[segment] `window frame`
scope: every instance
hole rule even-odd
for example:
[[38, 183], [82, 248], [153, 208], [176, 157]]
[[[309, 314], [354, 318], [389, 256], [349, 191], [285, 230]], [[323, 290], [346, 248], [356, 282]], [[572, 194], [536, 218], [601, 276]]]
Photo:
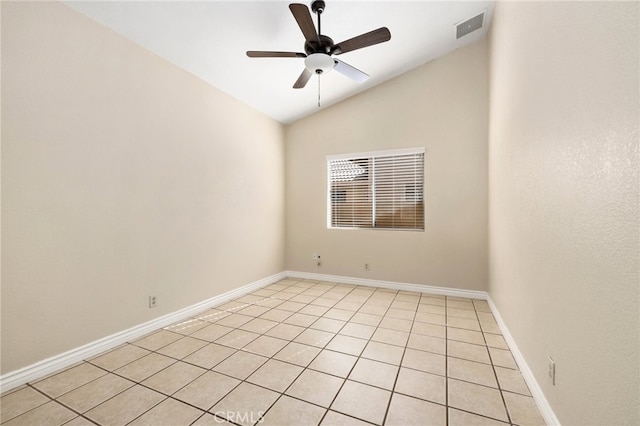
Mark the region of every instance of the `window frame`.
[[[413, 148], [383, 150], [353, 153], [338, 154], [326, 155], [326, 221], [327, 229], [336, 230], [366, 230], [389, 231], [424, 232], [426, 227], [425, 206], [425, 181], [426, 151], [425, 147], [417, 147]], [[363, 158], [373, 159], [379, 157], [389, 157], [407, 155], [415, 155], [418, 154], [423, 154], [422, 171], [422, 189], [421, 193], [422, 201], [422, 228], [386, 227], [379, 227], [375, 226], [375, 185], [372, 184], [371, 194], [372, 200], [372, 217], [373, 223], [371, 227], [348, 226], [332, 226], [332, 193], [331, 170], [330, 165], [332, 161], [342, 160], [365, 159]], [[371, 179], [375, 181], [375, 172], [374, 170]]]

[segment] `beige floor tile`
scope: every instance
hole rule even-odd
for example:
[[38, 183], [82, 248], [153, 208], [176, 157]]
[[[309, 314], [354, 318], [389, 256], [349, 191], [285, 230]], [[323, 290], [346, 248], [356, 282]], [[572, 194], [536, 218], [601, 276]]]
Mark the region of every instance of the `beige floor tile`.
[[329, 350], [322, 350], [308, 367], [310, 368], [319, 371], [345, 378], [346, 378], [353, 367], [357, 359], [357, 357]]
[[408, 349], [409, 348], [436, 353], [443, 355], [447, 354], [446, 353], [446, 341], [445, 339], [417, 334], [412, 333], [409, 337], [407, 344]]
[[86, 416], [92, 420], [102, 425], [122, 425], [128, 423], [165, 399], [167, 398], [159, 393], [142, 386], [137, 385], [121, 393], [86, 413]]
[[334, 411], [329, 410], [325, 416], [321, 424], [323, 426], [369, 426], [372, 424]]
[[222, 318], [215, 323], [219, 325], [232, 328], [237, 328], [245, 324], [253, 319], [253, 317], [248, 315], [244, 315], [239, 313], [235, 313], [233, 314]]
[[292, 315], [283, 322], [287, 324], [297, 325], [303, 327], [308, 327], [319, 319], [317, 316], [310, 315], [297, 312]]
[[388, 364], [363, 358], [360, 358], [351, 372], [349, 376], [350, 380], [355, 381], [389, 390], [392, 390], [398, 373], [398, 367], [393, 365]]
[[241, 349], [242, 348], [260, 336], [259, 334], [247, 331], [237, 329], [216, 340], [215, 343], [237, 349]]
[[391, 392], [374, 387], [347, 380], [336, 397], [331, 407], [331, 409], [351, 416], [380, 425], [383, 422], [387, 407], [390, 400]]
[[445, 299], [440, 297], [428, 296], [423, 295], [420, 300], [420, 304], [423, 304], [435, 306], [445, 307], [446, 305]]
[[376, 315], [374, 316], [384, 316], [390, 306], [390, 302], [386, 303], [382, 305], [377, 305], [373, 302], [369, 301], [362, 306], [357, 313]]
[[484, 336], [487, 346], [502, 349], [508, 350], [509, 348], [505, 340], [502, 335], [498, 334], [486, 333], [484, 333]]
[[490, 333], [499, 334], [502, 332], [501, 331], [498, 325], [495, 321], [481, 321], [480, 324], [481, 328], [484, 333]]
[[433, 337], [446, 338], [446, 327], [444, 326], [434, 324], [426, 323], [415, 321], [411, 330], [411, 333], [431, 336]]
[[288, 324], [280, 324], [270, 329], [265, 335], [275, 337], [287, 340], [292, 340], [302, 333], [305, 329], [301, 327]]
[[241, 382], [238, 380], [216, 372], [209, 371], [204, 374], [177, 392], [173, 397], [204, 410], [208, 410]]
[[532, 397], [515, 394], [508, 392], [503, 392], [504, 399], [512, 422], [521, 426], [543, 426], [546, 424], [535, 402]]
[[135, 345], [151, 351], [155, 351], [183, 337], [181, 334], [172, 332], [165, 330], [160, 330], [151, 334], [131, 342]]
[[346, 323], [346, 321], [322, 317], [322, 318], [317, 319], [314, 323], [310, 325], [310, 328], [329, 332], [334, 333], [339, 332]]
[[390, 405], [385, 424], [389, 426], [407, 426], [446, 425], [446, 410], [444, 406], [425, 401], [396, 393], [394, 392]]
[[324, 297], [319, 297], [310, 303], [313, 305], [329, 308], [333, 307], [337, 302], [337, 300]]
[[[281, 300], [282, 304], [283, 303], [296, 296], [296, 294], [283, 291], [281, 291], [276, 293], [271, 296], [271, 299], [276, 299]], [[299, 303], [297, 302], [292, 302], [295, 303]]]
[[305, 314], [312, 315], [319, 317], [321, 316], [329, 310], [329, 307], [325, 307], [311, 304], [306, 306], [299, 311], [297, 312]]
[[191, 425], [193, 426], [233, 426], [233, 424], [221, 418], [215, 416], [209, 413], [205, 413], [204, 415], [199, 418], [196, 422]]
[[422, 293], [414, 292], [400, 291], [395, 298], [396, 301], [415, 302], [415, 303], [419, 302]]
[[320, 348], [315, 347], [294, 342], [291, 342], [275, 355], [274, 358], [280, 360], [298, 365], [304, 367], [308, 366], [321, 350]]
[[413, 321], [415, 318], [416, 314], [414, 311], [410, 310], [401, 309], [395, 308], [389, 308], [385, 315], [387, 317], [405, 320]]
[[372, 341], [375, 341], [404, 347], [407, 343], [409, 336], [408, 332], [399, 331], [395, 330], [382, 328], [378, 328], [375, 332], [371, 338]]
[[447, 307], [447, 316], [454, 317], [476, 320], [479, 319], [474, 309], [464, 309], [452, 307]]
[[276, 308], [268, 311], [261, 315], [260, 318], [278, 322], [281, 322], [293, 314], [293, 313], [289, 311], [281, 310]]
[[279, 392], [284, 392], [287, 388], [298, 376], [304, 369], [301, 367], [277, 360], [271, 359], [264, 364], [250, 376], [246, 380], [251, 383]]
[[120, 377], [113, 374], [108, 374], [97, 379], [60, 397], [58, 401], [78, 412], [83, 413], [91, 409], [110, 398], [118, 394], [135, 385], [135, 383]]
[[293, 312], [297, 312], [298, 311], [306, 306], [306, 304], [298, 302], [294, 302], [289, 300], [285, 302], [278, 306], [279, 309]]
[[440, 325], [446, 325], [446, 317], [443, 315], [430, 313], [418, 312], [416, 314], [415, 321], [423, 322], [428, 323]]
[[56, 398], [87, 383], [107, 374], [104, 370], [87, 363], [82, 363], [33, 384], [33, 387], [39, 390], [52, 398]]
[[426, 313], [440, 315], [445, 315], [446, 313], [446, 308], [443, 306], [439, 306], [428, 304], [424, 304], [422, 303], [418, 306], [417, 311], [419, 313]]
[[26, 412], [44, 404], [51, 400], [30, 387], [26, 387], [19, 390], [4, 395], [0, 400], [0, 422], [3, 423]]
[[453, 379], [448, 379], [448, 403], [450, 407], [456, 408], [492, 418], [501, 421], [508, 421], [503, 401], [500, 392], [498, 390], [475, 384], [460, 381]]
[[405, 368], [400, 368], [394, 391], [410, 396], [441, 404], [446, 404], [446, 377]]
[[344, 296], [344, 292], [328, 291], [322, 295], [323, 298], [330, 299], [336, 301], [336, 303], [341, 300]]
[[210, 343], [182, 360], [184, 361], [207, 369], [212, 368], [237, 351], [231, 348], [213, 343]]
[[383, 317], [383, 318], [379, 325], [380, 328], [395, 330], [403, 332], [408, 332], [412, 329], [413, 321], [394, 318], [388, 317]]
[[334, 336], [334, 334], [332, 333], [319, 330], [307, 329], [295, 338], [294, 341], [300, 343], [318, 347], [325, 347]]
[[271, 408], [264, 417], [264, 420], [259, 423], [262, 426], [285, 426], [289, 425], [294, 426], [302, 425], [309, 426], [313, 426], [319, 424], [326, 410], [320, 407], [286, 396], [282, 396]]
[[491, 365], [457, 358], [449, 357], [447, 362], [448, 376], [449, 377], [482, 385], [497, 388], [497, 384], [494, 371]]
[[263, 288], [252, 293], [251, 294], [259, 296], [268, 297], [269, 297], [275, 293], [278, 291], [276, 291]]
[[189, 335], [200, 329], [205, 327], [209, 325], [209, 322], [199, 319], [195, 318], [192, 318], [176, 323], [164, 328], [165, 330], [184, 335]]
[[252, 425], [260, 421], [264, 414], [278, 398], [280, 394], [248, 383], [242, 383], [213, 407], [209, 411], [219, 417], [224, 418], [240, 425]]
[[250, 304], [242, 302], [236, 301], [231, 301], [215, 307], [219, 310], [227, 311], [232, 312], [236, 312], [244, 308], [249, 306]]
[[470, 310], [475, 310], [475, 309], [471, 300], [470, 299], [464, 300], [461, 298], [455, 298], [447, 297], [447, 305], [446, 303], [447, 308], [454, 308]]
[[345, 322], [350, 320], [354, 315], [354, 311], [342, 309], [340, 309], [333, 307], [322, 316], [328, 318], [340, 320]]
[[136, 382], [140, 382], [176, 362], [177, 361], [173, 359], [160, 354], [152, 353], [131, 363], [115, 371], [115, 373]]
[[501, 422], [496, 420], [470, 413], [458, 410], [453, 408], [449, 408], [449, 426], [507, 426], [508, 423]]
[[165, 424], [168, 425], [189, 425], [203, 414], [204, 412], [195, 408], [173, 399], [167, 399], [157, 405], [129, 424], [131, 426], [153, 426]]
[[370, 359], [388, 363], [395, 365], [399, 365], [401, 361], [404, 351], [402, 347], [387, 344], [379, 342], [370, 341], [365, 348], [361, 356]]
[[468, 330], [464, 329], [449, 327], [447, 330], [447, 339], [453, 340], [479, 345], [485, 345], [485, 341], [482, 333], [477, 331]]
[[259, 295], [251, 294], [247, 294], [245, 295], [240, 297], [234, 300], [236, 301], [251, 304], [257, 303], [264, 299], [264, 297]]
[[279, 306], [285, 301], [274, 297], [270, 297], [265, 299], [258, 303], [258, 306], [270, 308], [274, 308]]
[[200, 339], [204, 340], [208, 342], [212, 342], [234, 330], [233, 328], [220, 325], [215, 323], [201, 329], [195, 332], [190, 335], [191, 337]]
[[392, 308], [403, 309], [412, 311], [416, 312], [417, 310], [418, 302], [412, 302], [400, 301], [394, 300], [390, 306]]
[[407, 348], [402, 361], [402, 366], [426, 372], [445, 376], [445, 361], [446, 357], [438, 354]]
[[327, 290], [318, 289], [314, 288], [310, 288], [301, 293], [301, 294], [311, 296], [318, 297], [323, 295], [326, 291]]
[[15, 426], [22, 425], [26, 426], [35, 425], [57, 426], [65, 423], [77, 416], [75, 413], [54, 401], [50, 401], [12, 419], [3, 424], [3, 426]]
[[278, 325], [278, 322], [273, 321], [262, 318], [256, 318], [252, 320], [239, 327], [240, 329], [260, 334], [262, 334], [266, 332], [277, 325]]
[[238, 351], [213, 368], [213, 370], [239, 379], [244, 380], [268, 360], [268, 358], [254, 354], [248, 353], [249, 352]]
[[89, 362], [93, 364], [109, 371], [113, 371], [150, 353], [148, 350], [129, 344], [125, 344], [125, 345], [99, 356], [92, 358]]
[[243, 348], [243, 350], [267, 357], [271, 357], [281, 350], [285, 346], [289, 343], [285, 340], [267, 336], [261, 336], [256, 339]]
[[489, 347], [489, 351], [491, 356], [491, 360], [495, 366], [497, 366], [514, 369], [518, 368], [516, 363], [510, 351], [496, 348]]
[[224, 317], [231, 315], [231, 312], [226, 311], [214, 308], [212, 308], [193, 316], [194, 319], [201, 320], [206, 322], [211, 323], [215, 322]]
[[189, 337], [183, 337], [185, 338], [176, 341], [158, 350], [158, 353], [177, 359], [181, 359], [185, 357], [207, 345], [207, 342], [202, 340]]
[[255, 317], [259, 317], [269, 311], [270, 309], [269, 307], [257, 305], [252, 305], [248, 307], [243, 309], [238, 312], [239, 314], [244, 315]]
[[362, 304], [362, 303], [355, 302], [344, 300], [343, 300], [339, 302], [333, 307], [340, 309], [351, 311], [355, 312], [356, 311], [361, 308]]
[[447, 325], [450, 327], [460, 328], [472, 330], [477, 331], [481, 331], [480, 325], [478, 321], [470, 319], [453, 317], [447, 317]]
[[345, 379], [307, 369], [302, 372], [302, 373], [287, 390], [285, 394], [328, 408], [335, 396], [338, 392]]
[[447, 354], [451, 357], [455, 357], [488, 364], [491, 364], [491, 360], [488, 353], [486, 346], [476, 345], [457, 341], [447, 340]]
[[515, 369], [506, 368], [495, 366], [495, 369], [501, 389], [511, 392], [521, 394], [527, 396], [531, 395], [527, 385], [520, 371]]
[[377, 327], [380, 323], [383, 317], [379, 315], [370, 314], [366, 313], [358, 312], [351, 318], [350, 322], [366, 325]]
[[340, 329], [339, 334], [365, 339], [370, 339], [376, 329], [375, 327], [366, 325], [349, 322], [347, 323]]
[[202, 368], [183, 362], [177, 362], [147, 379], [142, 384], [167, 395], [171, 395], [197, 378], [206, 372], [206, 370]]
[[79, 416], [64, 424], [64, 426], [95, 426], [95, 424], [85, 418]]
[[367, 340], [343, 335], [336, 335], [329, 343], [326, 347], [327, 349], [352, 355], [359, 356], [362, 352], [368, 341]]

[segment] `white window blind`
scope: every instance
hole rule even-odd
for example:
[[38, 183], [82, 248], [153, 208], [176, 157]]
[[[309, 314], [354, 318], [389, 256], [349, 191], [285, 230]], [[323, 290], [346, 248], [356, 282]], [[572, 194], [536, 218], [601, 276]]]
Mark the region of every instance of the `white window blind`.
[[328, 181], [328, 226], [334, 228], [370, 228], [424, 230], [424, 205], [423, 201], [424, 173], [424, 149], [420, 149], [386, 151], [327, 157]]

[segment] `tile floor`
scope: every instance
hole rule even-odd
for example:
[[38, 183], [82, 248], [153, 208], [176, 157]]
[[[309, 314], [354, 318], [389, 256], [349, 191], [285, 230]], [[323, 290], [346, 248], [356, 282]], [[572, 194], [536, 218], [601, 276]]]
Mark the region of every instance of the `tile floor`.
[[4, 394], [1, 399], [1, 425], [218, 425], [223, 424], [260, 425], [543, 425], [543, 420], [485, 301], [304, 280], [285, 279], [117, 348], [48, 377]]

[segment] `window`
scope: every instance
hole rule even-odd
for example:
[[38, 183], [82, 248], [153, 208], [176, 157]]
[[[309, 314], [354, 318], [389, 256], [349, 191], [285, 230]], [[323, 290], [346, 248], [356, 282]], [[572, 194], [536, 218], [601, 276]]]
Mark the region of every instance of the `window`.
[[327, 156], [328, 184], [328, 228], [366, 228], [424, 230], [424, 208], [423, 197], [424, 175], [424, 148], [384, 151], [346, 155]]

